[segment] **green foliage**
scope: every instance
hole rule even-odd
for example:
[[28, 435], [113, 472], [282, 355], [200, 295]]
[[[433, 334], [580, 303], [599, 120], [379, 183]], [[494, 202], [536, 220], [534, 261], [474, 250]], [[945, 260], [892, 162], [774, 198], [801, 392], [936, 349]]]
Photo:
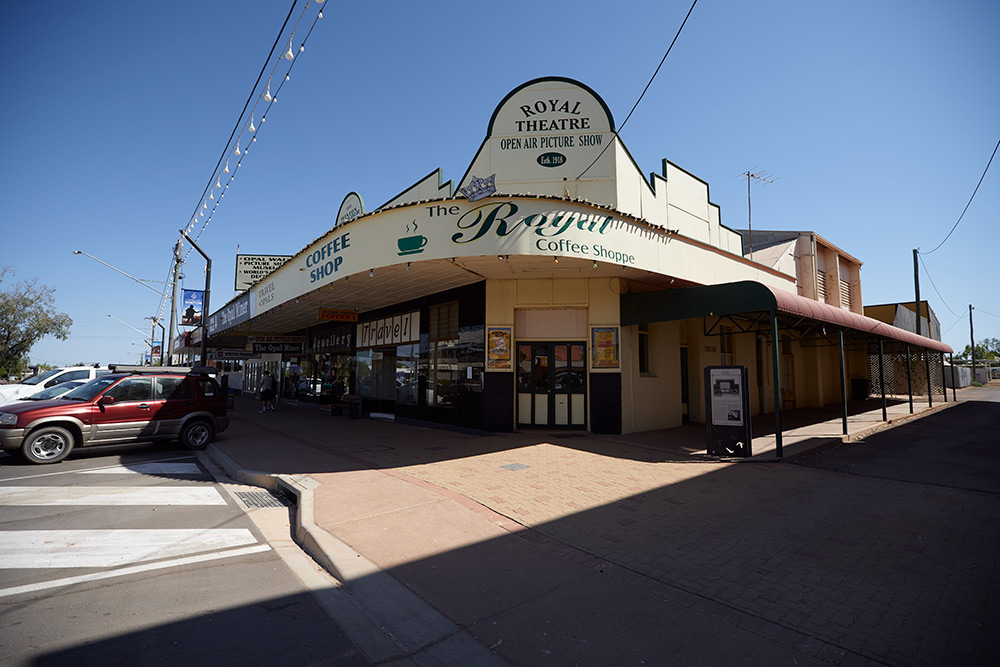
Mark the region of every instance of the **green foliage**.
[[[994, 338], [985, 338], [975, 344], [975, 356], [977, 360], [1000, 358], [1000, 339]], [[972, 345], [966, 345], [959, 358], [966, 359], [971, 359]]]
[[[54, 289], [37, 283], [35, 278], [14, 284], [10, 289], [0, 290], [0, 371], [3, 375], [20, 374], [27, 368], [28, 354], [35, 343], [46, 335], [51, 335], [63, 341], [69, 336], [72, 320], [67, 314], [55, 311]], [[0, 283], [2, 283], [10, 268], [4, 267], [0, 269]]]

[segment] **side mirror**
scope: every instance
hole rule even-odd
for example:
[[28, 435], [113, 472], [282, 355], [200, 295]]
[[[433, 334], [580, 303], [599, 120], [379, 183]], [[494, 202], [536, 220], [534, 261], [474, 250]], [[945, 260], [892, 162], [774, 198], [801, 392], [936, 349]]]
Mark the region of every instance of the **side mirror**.
[[101, 397], [98, 401], [98, 405], [102, 406], [107, 405], [113, 404], [115, 401], [114, 397], [105, 395]]

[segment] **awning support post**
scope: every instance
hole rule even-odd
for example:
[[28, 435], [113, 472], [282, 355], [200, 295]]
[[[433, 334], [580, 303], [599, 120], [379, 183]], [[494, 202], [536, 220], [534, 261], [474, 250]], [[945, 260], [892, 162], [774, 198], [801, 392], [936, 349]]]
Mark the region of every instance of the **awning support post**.
[[887, 416], [886, 390], [885, 386], [884, 365], [883, 359], [884, 355], [883, 342], [883, 338], [878, 338], [879, 354], [879, 361], [878, 365], [879, 369], [879, 378], [881, 391], [882, 411], [883, 421], [888, 421]]
[[[953, 393], [953, 401], [957, 403], [957, 391], [956, 387], [954, 365], [953, 358], [953, 354], [949, 354], [951, 373]], [[942, 353], [942, 359], [943, 357], [943, 351]]]
[[909, 401], [909, 410], [910, 414], [914, 414], [913, 397], [912, 382], [911, 361], [910, 346], [907, 342], [906, 347], [906, 364]]
[[933, 403], [932, 399], [933, 393], [930, 370], [929, 355], [929, 349], [925, 349], [923, 356], [924, 356], [927, 380], [928, 400], [928, 408], [932, 407]]
[[947, 388], [945, 379], [944, 368], [944, 352], [940, 352], [940, 357], [942, 376], [942, 383], [944, 402], [947, 403]]
[[838, 330], [839, 357], [840, 369], [840, 378], [842, 405], [842, 425], [843, 435], [848, 435], [848, 412], [846, 380], [846, 365], [845, 358], [844, 335], [842, 328]]
[[780, 341], [778, 335], [777, 308], [771, 310], [771, 327], [772, 357], [774, 381], [775, 420], [776, 454], [776, 458], [781, 459], [783, 455], [782, 450], [782, 434], [781, 417], [782, 407], [780, 369]]

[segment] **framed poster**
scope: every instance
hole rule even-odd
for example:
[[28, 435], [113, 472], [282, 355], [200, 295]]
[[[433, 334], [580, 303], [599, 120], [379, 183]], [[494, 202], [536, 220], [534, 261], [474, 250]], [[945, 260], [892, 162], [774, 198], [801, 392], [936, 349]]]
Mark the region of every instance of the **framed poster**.
[[498, 371], [512, 371], [512, 327], [487, 327], [487, 370]]
[[604, 369], [609, 370], [615, 370], [620, 369], [619, 340], [619, 327], [614, 326], [606, 327], [591, 327], [591, 366], [592, 370]]
[[744, 366], [710, 366], [705, 368], [705, 395], [707, 454], [726, 457], [752, 457], [752, 433], [750, 417], [750, 402], [748, 378], [748, 369]]

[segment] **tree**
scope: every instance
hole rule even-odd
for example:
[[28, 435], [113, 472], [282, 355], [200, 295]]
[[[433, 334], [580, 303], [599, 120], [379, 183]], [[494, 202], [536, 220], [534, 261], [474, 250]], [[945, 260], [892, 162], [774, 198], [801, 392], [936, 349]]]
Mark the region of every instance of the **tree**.
[[[67, 340], [72, 322], [68, 315], [55, 311], [54, 289], [37, 283], [37, 277], [14, 284], [10, 289], [0, 290], [0, 371], [3, 375], [20, 374], [27, 364], [28, 353], [36, 342], [47, 335], [52, 335], [61, 340]], [[0, 272], [0, 285], [10, 271], [10, 267], [1, 267]]]
[[[990, 359], [1000, 357], [1000, 339], [992, 338], [985, 338], [975, 344], [975, 356], [977, 360]], [[972, 346], [967, 344], [959, 358], [971, 359]]]

